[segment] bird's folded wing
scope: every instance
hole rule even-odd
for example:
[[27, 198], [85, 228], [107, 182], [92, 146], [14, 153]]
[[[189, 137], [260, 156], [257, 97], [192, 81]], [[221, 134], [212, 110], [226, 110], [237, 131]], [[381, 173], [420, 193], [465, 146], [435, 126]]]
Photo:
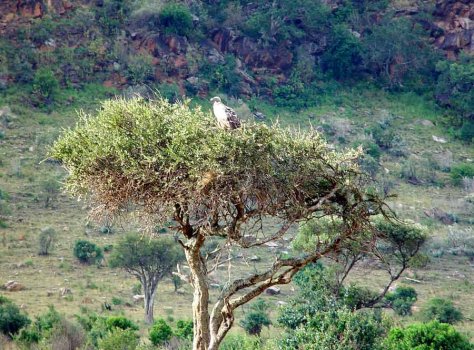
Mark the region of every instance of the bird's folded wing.
[[241, 125], [240, 119], [237, 116], [236, 112], [231, 108], [226, 106], [225, 111], [227, 118], [228, 121], [231, 129], [235, 129], [240, 127]]

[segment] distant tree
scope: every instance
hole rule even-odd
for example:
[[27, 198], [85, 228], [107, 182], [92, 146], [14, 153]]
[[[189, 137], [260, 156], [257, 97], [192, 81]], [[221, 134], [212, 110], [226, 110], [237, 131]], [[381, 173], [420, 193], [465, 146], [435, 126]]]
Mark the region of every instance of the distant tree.
[[39, 250], [38, 254], [41, 255], [48, 255], [54, 244], [54, 242], [57, 236], [56, 232], [53, 228], [49, 227], [42, 229], [39, 236]]
[[184, 258], [183, 252], [177, 244], [172, 238], [166, 238], [154, 239], [146, 237], [141, 237], [137, 235], [127, 235], [115, 246], [109, 260], [110, 267], [115, 267], [122, 268], [134, 276], [140, 281], [145, 297], [144, 303], [145, 311], [145, 323], [152, 324], [154, 319], [153, 314], [154, 301], [158, 284], [163, 278], [170, 275], [172, 271]]
[[[68, 131], [55, 143], [51, 156], [61, 161], [70, 173], [66, 186], [75, 194], [89, 193], [95, 202], [94, 212], [97, 216], [121, 214], [130, 209], [138, 209], [144, 225], [151, 229], [173, 220], [173, 228], [179, 235], [189, 268], [188, 277], [194, 290], [193, 309], [193, 350], [216, 350], [234, 323], [236, 309], [260, 295], [271, 286], [290, 283], [294, 275], [305, 266], [327, 256], [336, 256], [343, 247], [350, 247], [350, 242], [371, 241], [375, 232], [370, 218], [377, 213], [386, 212], [383, 200], [376, 192], [367, 189], [368, 179], [359, 172], [357, 161], [362, 152], [355, 150], [336, 152], [331, 150], [317, 131], [297, 132], [274, 125], [252, 122], [233, 132], [217, 128], [213, 117], [198, 108], [190, 108], [189, 104], [171, 103], [164, 100], [151, 101], [136, 99], [106, 101], [95, 118], [85, 117], [76, 129]], [[237, 272], [225, 286], [211, 308], [208, 274], [220, 265], [226, 250], [258, 247], [292, 233], [291, 229], [295, 223], [321, 217], [340, 218], [339, 229], [328, 234], [322, 242], [297, 257], [278, 256], [271, 266], [247, 276], [239, 276]], [[203, 253], [206, 241], [221, 237], [217, 252], [206, 257]]]
[[436, 349], [451, 350], [470, 350], [474, 349], [474, 344], [471, 344], [466, 338], [456, 331], [454, 327], [448, 324], [432, 321], [432, 322], [421, 324], [412, 324], [404, 328], [395, 328], [391, 329], [389, 334], [384, 343], [384, 350], [411, 350], [415, 349], [426, 350]]

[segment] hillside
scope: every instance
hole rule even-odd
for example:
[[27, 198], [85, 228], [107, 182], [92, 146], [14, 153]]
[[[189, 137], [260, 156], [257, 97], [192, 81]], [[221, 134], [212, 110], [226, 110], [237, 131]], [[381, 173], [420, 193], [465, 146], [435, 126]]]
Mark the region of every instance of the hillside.
[[[389, 203], [402, 220], [412, 220], [427, 226], [430, 238], [422, 250], [430, 258], [427, 266], [407, 270], [395, 285], [414, 287], [419, 295], [411, 316], [393, 316], [396, 324], [410, 324], [420, 319], [420, 311], [433, 296], [449, 299], [461, 310], [465, 318], [454, 327], [474, 340], [474, 264], [474, 147], [472, 141], [474, 133], [474, 60], [474, 5], [469, 1], [408, 2], [404, 1], [343, 1], [278, 3], [237, 1], [168, 3], [160, 1], [61, 1], [2, 1], [0, 13], [0, 285], [15, 279], [25, 288], [18, 291], [0, 290], [33, 318], [47, 311], [49, 304], [72, 320], [74, 315], [96, 312], [102, 315], [123, 314], [139, 324], [142, 339], [146, 339], [148, 327], [142, 322], [144, 308], [132, 298], [137, 292], [137, 280], [122, 270], [80, 264], [72, 255], [75, 240], [87, 239], [109, 249], [127, 232], [137, 232], [136, 222], [96, 222], [88, 219], [88, 205], [60, 192], [65, 170], [47, 157], [48, 149], [64, 128], [75, 126], [78, 109], [94, 114], [102, 99], [139, 94], [150, 96], [157, 92], [173, 101], [185, 96], [208, 111], [210, 96], [221, 95], [243, 120], [271, 123], [277, 121], [284, 127], [316, 127], [336, 150], [362, 145], [366, 153], [360, 164], [383, 193], [397, 195]], [[177, 320], [191, 318], [192, 287], [185, 285], [176, 293], [169, 278], [159, 284], [155, 312], [175, 326]], [[231, 263], [216, 270], [211, 282], [219, 286], [229, 278], [229, 270], [243, 275], [271, 264], [272, 247], [234, 253]], [[384, 285], [383, 271], [369, 262], [357, 267], [348, 281], [376, 289]], [[38, 256], [38, 236], [43, 228], [52, 227], [58, 235], [50, 256]], [[274, 306], [288, 302], [296, 294], [294, 285], [284, 286], [280, 295], [262, 297]], [[262, 332], [265, 339], [281, 335], [282, 329], [275, 324]], [[269, 314], [276, 321], [277, 306]], [[281, 241], [279, 249], [291, 252]], [[248, 308], [236, 315], [241, 320]], [[244, 333], [237, 325], [232, 332]]]

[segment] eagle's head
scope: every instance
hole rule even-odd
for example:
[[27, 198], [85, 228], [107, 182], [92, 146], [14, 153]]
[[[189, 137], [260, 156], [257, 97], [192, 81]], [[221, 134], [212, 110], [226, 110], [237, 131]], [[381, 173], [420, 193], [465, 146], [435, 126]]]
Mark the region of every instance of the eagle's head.
[[210, 102], [214, 103], [218, 102], [216, 103], [221, 103], [221, 98], [216, 96], [216, 97], [211, 98], [210, 101]]

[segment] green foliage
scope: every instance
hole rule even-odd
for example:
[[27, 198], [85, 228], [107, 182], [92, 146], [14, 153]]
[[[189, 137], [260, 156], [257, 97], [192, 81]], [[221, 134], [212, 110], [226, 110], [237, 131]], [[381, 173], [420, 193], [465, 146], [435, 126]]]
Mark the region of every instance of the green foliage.
[[114, 328], [98, 341], [98, 348], [102, 350], [134, 350], [138, 347], [139, 341], [139, 337], [133, 329]]
[[33, 91], [35, 95], [40, 106], [49, 105], [54, 102], [54, 100], [57, 95], [59, 87], [59, 83], [53, 72], [47, 68], [41, 68], [35, 72], [33, 83]]
[[126, 269], [129, 271], [134, 271], [146, 273], [149, 278], [157, 279], [157, 282], [166, 276], [169, 275], [178, 262], [184, 259], [184, 255], [181, 248], [172, 238], [164, 237], [150, 239], [131, 234], [126, 236], [117, 243], [109, 259], [109, 263], [111, 267], [118, 267]]
[[357, 141], [353, 143], [353, 147], [356, 147], [361, 146], [366, 154], [370, 155], [372, 157], [377, 160], [380, 158], [381, 152], [379, 145], [369, 140], [366, 140], [362, 141]]
[[381, 312], [365, 311], [354, 312], [344, 307], [340, 308], [334, 307], [335, 308], [319, 312], [308, 319], [307, 323], [293, 331], [286, 333], [280, 343], [280, 348], [286, 350], [305, 347], [303, 349], [314, 350], [324, 349], [345, 350], [357, 349], [366, 350], [383, 349], [380, 345], [382, 338], [386, 331], [386, 327], [380, 313]]
[[268, 313], [269, 306], [263, 299], [259, 299], [254, 303], [250, 307], [250, 311], [246, 313], [244, 318], [240, 322], [240, 326], [250, 335], [255, 335], [259, 336], [261, 332], [263, 326], [269, 327], [271, 323]]
[[[450, 62], [445, 60], [438, 62], [436, 68], [439, 74], [436, 87], [436, 95], [438, 102], [442, 105], [451, 107], [455, 111], [460, 113], [465, 122], [472, 120], [474, 108], [474, 59], [467, 55], [461, 55], [459, 61]], [[467, 135], [463, 139], [466, 141], [471, 141]]]
[[51, 249], [52, 249], [57, 236], [56, 231], [52, 228], [48, 227], [41, 230], [39, 237], [39, 250], [38, 254], [41, 255], [49, 255]]
[[176, 3], [167, 3], [162, 9], [159, 15], [160, 24], [165, 27], [165, 32], [181, 35], [189, 35], [191, 29], [193, 25], [193, 19], [188, 7], [184, 5]]
[[412, 305], [416, 302], [417, 298], [417, 294], [414, 288], [410, 287], [401, 287], [397, 287], [394, 292], [388, 293], [385, 297], [389, 304], [397, 315], [404, 316], [411, 315], [411, 309]]
[[396, 328], [391, 329], [387, 338], [384, 343], [384, 349], [389, 350], [436, 350], [440, 349], [447, 350], [469, 350], [474, 349], [474, 347], [468, 340], [455, 330], [453, 326], [435, 321], [423, 324], [414, 324], [410, 325], [405, 328]]
[[0, 296], [0, 332], [7, 336], [11, 336], [18, 333], [21, 329], [25, 327], [32, 322], [30, 320], [25, 314], [23, 314], [20, 310], [17, 305], [16, 305], [8, 299]]
[[332, 76], [337, 79], [342, 79], [355, 78], [360, 69], [359, 67], [362, 63], [361, 52], [362, 50], [360, 40], [354, 36], [345, 25], [336, 25], [333, 29], [329, 38], [328, 46], [321, 58], [321, 63], [323, 70], [331, 72]]
[[[401, 87], [401, 85], [413, 81], [411, 88], [422, 90], [433, 84], [433, 80], [436, 56], [428, 41], [428, 35], [406, 18], [392, 18], [388, 16], [383, 20], [367, 29], [368, 33], [363, 39], [361, 53], [364, 65], [368, 70], [382, 82], [391, 87]], [[416, 50], [412, 49], [416, 46]]]
[[[358, 157], [358, 151], [350, 150], [345, 153], [328, 152], [323, 139], [317, 132], [297, 133], [274, 125], [268, 126], [262, 123], [249, 124], [233, 133], [217, 128], [213, 117], [197, 108], [192, 110], [187, 104], [171, 104], [164, 100], [150, 101], [137, 98], [129, 100], [116, 100], [105, 102], [96, 117], [83, 117], [75, 130], [68, 131], [54, 144], [51, 155], [62, 162], [70, 171], [66, 186], [72, 192], [78, 194], [88, 190], [94, 191], [96, 200], [107, 202], [107, 207], [119, 208], [141, 198], [148, 198], [144, 210], [148, 208], [166, 222], [169, 214], [175, 210], [175, 204], [183, 201], [194, 202], [213, 196], [219, 201], [227, 201], [227, 195], [244, 185], [247, 193], [251, 194], [262, 191], [248, 184], [257, 184], [254, 179], [265, 178], [265, 196], [258, 199], [276, 203], [281, 199], [286, 203], [284, 207], [292, 210], [304, 204], [300, 201], [303, 197], [290, 195], [297, 188], [308, 198], [318, 198], [332, 188], [325, 174], [348, 191], [359, 191], [360, 187], [351, 185], [356, 166], [351, 160]], [[211, 183], [203, 182], [211, 174]], [[133, 192], [124, 182], [133, 184]], [[208, 191], [206, 196], [202, 196], [202, 190]], [[143, 183], [144, 175], [148, 180]], [[229, 189], [227, 194], [222, 188]], [[160, 210], [156, 210], [158, 201]]]
[[150, 55], [141, 53], [143, 54], [129, 55], [127, 62], [127, 77], [132, 84], [139, 84], [146, 83], [150, 81], [154, 78], [154, 68], [152, 64], [152, 58]]
[[225, 337], [219, 348], [221, 350], [256, 350], [261, 349], [262, 342], [259, 337], [250, 336], [237, 334], [230, 334]]
[[460, 164], [453, 165], [451, 168], [450, 173], [451, 179], [454, 185], [461, 185], [462, 183], [463, 178], [474, 178], [474, 164], [468, 163], [458, 163]]
[[462, 320], [463, 316], [460, 310], [455, 307], [451, 301], [445, 299], [439, 298], [433, 298], [424, 306], [421, 312], [422, 317], [425, 322], [436, 320], [442, 323], [454, 324]]
[[113, 328], [119, 328], [123, 330], [125, 330], [129, 329], [133, 331], [135, 331], [139, 329], [138, 325], [137, 325], [133, 322], [127, 318], [123, 316], [111, 316], [106, 319], [106, 323], [107, 327], [109, 330], [113, 330]]
[[125, 20], [130, 13], [131, 9], [131, 2], [127, 0], [104, 0], [102, 6], [97, 6], [94, 8], [95, 12], [95, 18], [97, 22], [100, 26], [105, 35], [109, 36], [113, 36], [118, 34]]
[[87, 264], [99, 263], [102, 261], [103, 257], [102, 249], [95, 244], [91, 242], [84, 240], [79, 240], [75, 242], [73, 253], [75, 257], [81, 262]]
[[60, 192], [60, 184], [57, 178], [53, 177], [49, 177], [43, 180], [42, 179], [40, 186], [45, 195], [45, 208], [52, 206], [52, 203], [56, 200], [58, 195]]
[[181, 339], [192, 340], [193, 338], [193, 321], [191, 320], [178, 320], [176, 323], [176, 328], [174, 331], [174, 335]]
[[173, 335], [173, 333], [172, 328], [168, 325], [164, 319], [158, 319], [149, 330], [149, 338], [153, 345], [157, 346], [158, 345], [162, 345], [169, 341]]
[[181, 96], [179, 88], [176, 84], [172, 83], [162, 83], [158, 85], [157, 84], [156, 89], [159, 95], [164, 98], [171, 102], [175, 102], [179, 100]]

